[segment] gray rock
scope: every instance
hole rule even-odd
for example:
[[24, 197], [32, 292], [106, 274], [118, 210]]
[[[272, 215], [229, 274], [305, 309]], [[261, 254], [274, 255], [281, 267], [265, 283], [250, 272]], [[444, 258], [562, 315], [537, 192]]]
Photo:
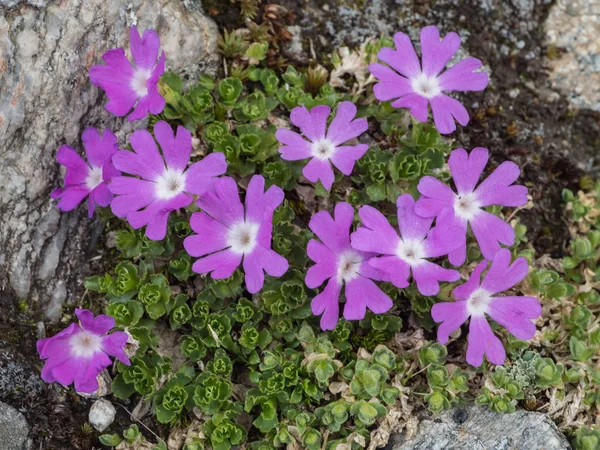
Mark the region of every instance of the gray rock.
[[[50, 191], [61, 183], [60, 169], [55, 160], [56, 151], [62, 143], [81, 149], [79, 138], [83, 129], [89, 126], [118, 130], [122, 128], [123, 119], [116, 119], [104, 110], [105, 94], [89, 82], [88, 70], [94, 64], [101, 63], [101, 55], [110, 48], [129, 46], [129, 26], [136, 24], [141, 32], [149, 27], [157, 30], [167, 57], [167, 69], [182, 74], [185, 79], [196, 79], [200, 73], [214, 73], [218, 66], [217, 43], [218, 31], [215, 23], [201, 12], [199, 0], [183, 2], [179, 0], [90, 0], [83, 3], [78, 0], [65, 0], [60, 2], [0, 0], [0, 218], [0, 291], [11, 290], [14, 297], [41, 303], [48, 318], [56, 320], [61, 314], [61, 306], [68, 295], [81, 288], [82, 275], [94, 237], [99, 235], [102, 227], [97, 221], [87, 220], [85, 208], [66, 214], [61, 213], [50, 198]], [[121, 145], [126, 142], [121, 134]]]
[[4, 403], [0, 402], [0, 440], [3, 450], [29, 450], [33, 443], [29, 437], [29, 427], [23, 415], [12, 407]]
[[456, 408], [444, 412], [433, 419], [422, 421], [415, 437], [409, 441], [398, 443], [391, 450], [567, 450], [571, 448], [567, 440], [560, 432], [554, 423], [544, 414], [520, 410], [510, 414], [501, 414], [493, 412], [482, 406], [472, 406], [462, 409]]
[[102, 432], [108, 428], [114, 421], [116, 414], [116, 410], [112, 403], [104, 399], [99, 399], [91, 406], [89, 413], [89, 422], [94, 428], [100, 432]]
[[598, 37], [600, 33], [600, 0], [560, 0], [551, 8], [544, 28], [546, 32], [546, 42], [548, 46], [561, 49], [560, 53], [548, 58], [547, 63], [550, 70], [549, 77], [553, 87], [565, 94], [571, 103], [577, 107], [600, 111], [600, 41]]

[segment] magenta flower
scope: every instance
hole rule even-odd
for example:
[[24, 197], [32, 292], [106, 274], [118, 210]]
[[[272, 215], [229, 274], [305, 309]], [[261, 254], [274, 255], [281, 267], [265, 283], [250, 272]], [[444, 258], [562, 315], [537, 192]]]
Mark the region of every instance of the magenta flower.
[[418, 217], [414, 211], [414, 200], [410, 194], [403, 194], [397, 200], [397, 211], [400, 234], [392, 227], [384, 215], [371, 206], [363, 206], [358, 212], [364, 226], [358, 228], [351, 236], [351, 244], [354, 249], [381, 255], [370, 259], [369, 264], [385, 275], [387, 281], [391, 281], [397, 288], [406, 288], [409, 284], [408, 280], [411, 272], [420, 293], [427, 296], [436, 295], [439, 291], [439, 281], [456, 281], [461, 277], [457, 271], [444, 268], [426, 259], [446, 255], [456, 247], [456, 236], [460, 235], [461, 229], [456, 227], [446, 230], [443, 238], [437, 233], [430, 230], [433, 219]]
[[438, 329], [438, 339], [441, 344], [446, 344], [451, 333], [458, 328], [470, 317], [468, 344], [466, 359], [468, 363], [474, 366], [481, 366], [485, 353], [489, 361], [495, 364], [503, 364], [506, 356], [502, 343], [493, 333], [486, 319], [486, 314], [505, 328], [518, 339], [525, 340], [531, 339], [535, 335], [536, 327], [531, 320], [540, 316], [543, 311], [539, 302], [535, 297], [521, 296], [497, 297], [493, 295], [511, 288], [527, 276], [528, 266], [525, 258], [519, 257], [511, 264], [511, 255], [509, 249], [501, 249], [496, 254], [488, 271], [480, 282], [481, 274], [488, 266], [488, 261], [483, 261], [478, 264], [468, 281], [452, 290], [457, 301], [438, 303], [433, 306], [431, 313], [434, 320], [441, 323]]
[[334, 179], [334, 174], [331, 163], [345, 175], [350, 175], [354, 167], [354, 163], [364, 155], [368, 148], [367, 144], [360, 144], [352, 146], [342, 146], [346, 142], [357, 137], [368, 129], [367, 119], [355, 119], [357, 110], [355, 105], [347, 100], [339, 104], [335, 117], [327, 130], [327, 122], [331, 109], [326, 105], [317, 106], [308, 111], [306, 107], [300, 106], [293, 109], [290, 116], [291, 122], [298, 127], [309, 141], [305, 140], [300, 134], [287, 129], [278, 129], [275, 136], [284, 146], [279, 149], [282, 159], [293, 161], [311, 158], [303, 170], [303, 175], [310, 181], [316, 183], [319, 179], [327, 191], [331, 189]]
[[422, 29], [420, 34], [422, 65], [408, 35], [401, 33], [394, 34], [395, 49], [383, 47], [377, 57], [392, 68], [379, 64], [370, 64], [370, 71], [380, 81], [374, 87], [374, 94], [379, 101], [395, 100], [391, 105], [398, 108], [407, 107], [415, 118], [422, 122], [428, 122], [428, 104], [431, 105], [435, 126], [441, 134], [449, 134], [456, 129], [454, 119], [464, 126], [469, 122], [468, 112], [460, 102], [443, 93], [453, 91], [481, 91], [488, 85], [488, 77], [485, 72], [473, 72], [482, 66], [482, 62], [474, 58], [465, 59], [441, 73], [447, 63], [457, 51], [460, 45], [460, 38], [456, 33], [450, 32], [440, 41], [439, 30], [434, 26], [429, 26]]
[[56, 207], [64, 211], [71, 211], [88, 195], [88, 216], [92, 217], [96, 205], [104, 207], [108, 206], [114, 198], [107, 185], [113, 177], [120, 175], [111, 162], [111, 158], [119, 150], [116, 136], [108, 129], [104, 130], [102, 137], [95, 128], [87, 128], [82, 135], [82, 140], [88, 162], [84, 161], [73, 148], [65, 145], [61, 146], [57, 153], [57, 161], [66, 168], [66, 174], [64, 180], [64, 187], [55, 189], [51, 194], [52, 199], [60, 199]]
[[119, 151], [113, 158], [114, 166], [125, 173], [141, 177], [120, 176], [113, 178], [110, 187], [111, 192], [117, 195], [111, 204], [112, 211], [118, 217], [126, 217], [130, 225], [136, 230], [147, 225], [146, 236], [153, 240], [162, 240], [166, 234], [168, 218], [170, 212], [187, 206], [193, 202], [193, 195], [203, 195], [207, 192], [213, 190], [216, 177], [225, 173], [227, 169], [225, 156], [221, 153], [212, 153], [186, 168], [189, 162], [192, 148], [192, 139], [189, 131], [179, 125], [176, 136], [167, 122], [159, 121], [154, 125], [154, 134], [162, 149], [162, 157], [151, 134], [145, 130], [136, 130], [129, 138], [134, 151]]
[[497, 216], [482, 209], [487, 206], [498, 205], [514, 207], [524, 205], [527, 201], [527, 188], [520, 185], [512, 185], [520, 174], [520, 168], [513, 162], [505, 161], [476, 188], [479, 179], [488, 161], [488, 150], [484, 148], [474, 148], [469, 155], [464, 149], [460, 148], [453, 151], [449, 158], [449, 166], [458, 194], [454, 193], [449, 187], [431, 176], [422, 177], [418, 185], [418, 189], [422, 195], [415, 205], [415, 210], [418, 215], [429, 218], [437, 217], [436, 227], [441, 226], [440, 232], [447, 231], [452, 226], [460, 226], [464, 232], [456, 238], [460, 245], [448, 255], [450, 262], [458, 267], [466, 261], [466, 238], [467, 224], [470, 224], [484, 257], [490, 261], [500, 247], [499, 242], [509, 246], [514, 244], [515, 232], [510, 225]]
[[273, 185], [265, 192], [265, 179], [257, 174], [251, 178], [246, 192], [245, 209], [241, 202], [235, 180], [229, 177], [219, 178], [215, 184], [215, 190], [198, 199], [197, 204], [203, 211], [192, 215], [190, 223], [192, 230], [199, 234], [187, 237], [184, 241], [184, 247], [191, 256], [202, 257], [194, 262], [192, 269], [199, 274], [210, 273], [213, 279], [224, 279], [230, 277], [241, 262], [245, 273], [245, 281], [247, 289], [251, 294], [261, 290], [264, 283], [264, 271], [274, 277], [281, 277], [288, 269], [288, 261], [271, 249], [272, 219], [274, 210], [282, 203], [284, 196], [282, 189]]
[[111, 317], [102, 314], [95, 317], [90, 310], [76, 309], [75, 311], [81, 325], [74, 323], [54, 336], [37, 341], [37, 349], [41, 359], [46, 361], [41, 374], [42, 379], [49, 383], [56, 381], [65, 386], [69, 385], [74, 382], [76, 391], [84, 393], [92, 393], [98, 389], [97, 377], [104, 369], [112, 364], [110, 356], [114, 356], [124, 364], [130, 364], [124, 350], [128, 337], [125, 332], [118, 331], [108, 334], [115, 324], [115, 320]]
[[105, 91], [109, 101], [104, 108], [117, 116], [124, 116], [134, 109], [127, 119], [130, 121], [142, 119], [149, 114], [160, 114], [166, 105], [165, 99], [158, 92], [157, 86], [160, 76], [165, 72], [165, 54], [163, 50], [160, 58], [157, 62], [160, 46], [160, 40], [155, 30], [146, 30], [141, 38], [135, 26], [132, 26], [130, 32], [130, 50], [135, 64], [130, 63], [125, 54], [123, 48], [112, 49], [103, 54], [103, 58], [107, 65], [93, 65], [90, 70], [90, 79], [92, 83]]
[[320, 211], [311, 218], [309, 227], [322, 242], [312, 239], [308, 242], [307, 251], [308, 255], [316, 264], [309, 268], [305, 280], [306, 285], [313, 290], [329, 280], [323, 291], [313, 298], [311, 306], [314, 315], [322, 315], [320, 324], [323, 330], [331, 330], [335, 328], [339, 318], [339, 297], [344, 284], [346, 301], [343, 315], [348, 320], [359, 320], [365, 317], [367, 307], [373, 312], [379, 314], [386, 312], [393, 306], [392, 300], [371, 280], [382, 280], [382, 274], [367, 263], [368, 258], [374, 255], [352, 249], [349, 236], [354, 216], [354, 208], [349, 203], [338, 203], [335, 207], [335, 220], [327, 211]]

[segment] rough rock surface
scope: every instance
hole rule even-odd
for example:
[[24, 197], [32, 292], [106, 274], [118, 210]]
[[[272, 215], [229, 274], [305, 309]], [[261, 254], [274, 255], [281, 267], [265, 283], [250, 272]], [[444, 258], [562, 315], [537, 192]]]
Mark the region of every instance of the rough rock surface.
[[562, 91], [575, 106], [600, 111], [600, 38], [600, 0], [559, 0], [551, 9], [545, 26], [547, 43], [551, 49], [548, 64], [550, 71], [550, 79], [554, 87]]
[[198, 1], [162, 0], [91, 0], [84, 3], [76, 0], [19, 2], [14, 0], [0, 0], [0, 218], [0, 291], [12, 292], [12, 296], [41, 304], [48, 318], [57, 319], [60, 315], [62, 303], [81, 283], [82, 269], [101, 227], [97, 221], [88, 220], [83, 210], [61, 215], [48, 195], [60, 181], [60, 168], [55, 162], [55, 154], [61, 143], [80, 148], [79, 136], [86, 126], [121, 128], [122, 119], [114, 119], [103, 107], [106, 99], [103, 93], [89, 82], [88, 71], [92, 64], [101, 63], [101, 56], [109, 47], [128, 47], [130, 26], [135, 23], [140, 30], [155, 28], [162, 39], [162, 44], [167, 54], [167, 69], [182, 73], [184, 78], [196, 78], [200, 72], [213, 72], [217, 67], [217, 28], [213, 21], [203, 14]]
[[520, 410], [510, 414], [501, 414], [490, 411], [487, 407], [479, 406], [473, 406], [463, 409], [453, 409], [446, 411], [432, 420], [421, 421], [417, 435], [409, 441], [401, 442], [391, 446], [391, 450], [567, 450], [571, 448], [567, 440], [559, 431], [554, 423], [544, 414]]
[[12, 407], [4, 403], [0, 402], [0, 440], [3, 450], [30, 450], [32, 443], [29, 437], [29, 427], [23, 415]]

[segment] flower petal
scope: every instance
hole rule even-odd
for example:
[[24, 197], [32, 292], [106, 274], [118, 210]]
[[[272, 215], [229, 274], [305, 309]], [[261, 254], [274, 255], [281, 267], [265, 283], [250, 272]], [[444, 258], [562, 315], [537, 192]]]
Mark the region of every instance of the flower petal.
[[124, 365], [130, 365], [129, 359], [125, 353], [125, 347], [128, 341], [128, 337], [127, 333], [120, 331], [115, 331], [109, 335], [103, 336], [102, 341], [102, 350], [109, 355], [115, 357], [121, 361]]
[[490, 269], [486, 274], [482, 282], [482, 287], [487, 291], [491, 293], [498, 293], [506, 290], [514, 286], [526, 277], [528, 273], [528, 265], [527, 260], [523, 257], [518, 257], [511, 265], [511, 252], [507, 249], [500, 249], [494, 256]]
[[334, 212], [335, 219], [326, 211], [320, 211], [313, 215], [309, 223], [309, 227], [325, 245], [328, 248], [336, 255], [341, 253], [350, 247], [349, 231], [354, 217], [354, 208], [346, 202], [341, 202], [336, 205]]
[[416, 214], [414, 210], [415, 202], [411, 194], [404, 194], [399, 196], [396, 202], [398, 222], [400, 233], [403, 240], [415, 240], [422, 241], [427, 235], [431, 227], [434, 218], [425, 218]]
[[399, 98], [405, 95], [412, 93], [413, 89], [410, 80], [401, 76], [388, 67], [381, 64], [370, 64], [369, 69], [372, 75], [380, 81], [373, 87], [373, 91], [377, 99], [381, 101], [387, 101]]
[[449, 134], [456, 130], [455, 120], [464, 126], [468, 124], [469, 120], [469, 116], [465, 107], [457, 100], [444, 94], [440, 94], [430, 99], [431, 106], [435, 125], [440, 134]]
[[122, 48], [108, 50], [102, 57], [107, 64], [105, 65], [95, 65], [90, 68], [89, 74], [91, 83], [96, 86], [101, 87], [105, 92], [109, 100], [105, 107], [105, 109], [119, 117], [125, 116], [133, 107], [138, 99], [138, 94], [131, 88], [131, 82], [134, 75], [134, 70], [130, 62], [128, 61]]
[[[252, 220], [258, 223], [262, 223], [268, 217], [272, 217], [274, 211], [284, 200], [284, 192], [280, 187], [273, 185], [266, 192], [264, 191], [265, 183], [265, 179], [260, 175], [254, 175], [250, 180], [246, 192], [245, 204], [246, 206], [246, 220]], [[270, 246], [270, 238], [268, 243]]]
[[439, 291], [439, 281], [447, 281], [452, 282], [460, 279], [460, 275], [458, 271], [444, 268], [434, 263], [427, 261], [422, 261], [417, 265], [411, 266], [413, 278], [417, 284], [417, 288], [421, 294], [427, 296], [436, 295]]
[[111, 157], [119, 150], [117, 138], [110, 129], [105, 129], [101, 136], [98, 130], [92, 127], [89, 127], [84, 130], [81, 137], [83, 145], [86, 151], [87, 158], [91, 165], [95, 167], [101, 167], [110, 162]]
[[199, 212], [192, 215], [190, 221], [190, 225], [193, 231], [199, 233], [184, 238], [184, 248], [189, 255], [196, 257], [202, 256], [224, 249], [228, 247], [227, 238], [228, 229], [221, 223], [213, 219], [204, 212]]
[[334, 166], [340, 170], [344, 175], [349, 176], [352, 172], [355, 162], [363, 156], [368, 151], [368, 144], [360, 144], [355, 146], [345, 146], [337, 147], [330, 159]]
[[165, 172], [165, 165], [162, 157], [151, 134], [146, 130], [135, 130], [130, 137], [130, 142], [135, 152], [123, 150], [114, 155], [112, 159], [113, 164], [117, 169], [129, 174], [137, 175], [149, 180], [154, 181]]
[[227, 226], [240, 221], [244, 220], [244, 209], [239, 197], [238, 189], [236, 181], [230, 177], [223, 177], [216, 180], [214, 185], [215, 189], [215, 193], [209, 192], [199, 198], [196, 202], [198, 206], [216, 220]]
[[503, 345], [497, 336], [495, 336], [484, 316], [475, 316], [471, 318], [469, 330], [467, 354], [466, 357], [467, 362], [473, 366], [480, 367], [483, 362], [484, 353], [490, 362], [494, 364], [500, 365], [504, 363], [506, 355]]
[[333, 278], [331, 278], [323, 291], [313, 298], [311, 304], [311, 308], [314, 315], [322, 315], [320, 323], [322, 330], [333, 330], [336, 326], [339, 319], [339, 297], [341, 290], [341, 285]]
[[307, 253], [310, 259], [316, 262], [316, 264], [310, 267], [306, 273], [305, 280], [307, 287], [313, 289], [321, 285], [326, 280], [336, 275], [337, 271], [337, 263], [336, 258], [332, 251], [322, 243], [312, 238], [308, 243], [307, 248]]
[[371, 206], [365, 205], [359, 209], [359, 215], [364, 225], [351, 234], [351, 243], [352, 247], [360, 251], [391, 255], [395, 254], [398, 245], [400, 241], [397, 231], [391, 226], [383, 214]]
[[380, 50], [378, 54], [378, 58], [389, 65], [402, 75], [409, 79], [418, 76], [421, 71], [420, 62], [410, 38], [407, 34], [398, 31], [394, 36], [395, 49], [385, 47]]
[[366, 308], [376, 314], [381, 314], [390, 310], [393, 305], [392, 301], [371, 279], [359, 276], [346, 284], [345, 295], [347, 300], [344, 309], [344, 317], [348, 320], [358, 320], [363, 319], [366, 313]]
[[481, 206], [499, 205], [515, 207], [523, 205], [527, 203], [527, 188], [521, 185], [511, 186], [520, 175], [520, 169], [516, 163], [509, 161], [505, 161], [492, 172], [478, 187], [475, 192], [478, 200]]
[[156, 31], [149, 29], [144, 31], [142, 39], [135, 25], [131, 27], [130, 34], [130, 49], [136, 66], [147, 70], [151, 70], [155, 66], [160, 46], [160, 40]]
[[459, 301], [466, 301], [476, 289], [478, 289], [481, 283], [481, 275], [484, 270], [488, 267], [488, 261], [482, 260], [476, 267], [471, 274], [469, 279], [464, 283], [458, 286], [452, 291], [452, 295]]
[[170, 125], [164, 121], [158, 121], [154, 126], [154, 135], [162, 150], [166, 164], [168, 168], [176, 169], [182, 172], [186, 168], [189, 161], [192, 149], [192, 137], [190, 132], [181, 126], [177, 126], [177, 135], [175, 135]]
[[340, 145], [350, 140], [359, 136], [368, 129], [368, 122], [365, 118], [355, 119], [357, 109], [353, 102], [347, 101], [342, 101], [338, 107], [335, 116], [331, 122], [327, 133], [326, 138], [336, 146]]
[[448, 342], [450, 334], [461, 326], [466, 321], [469, 316], [466, 306], [466, 302], [460, 301], [456, 302], [444, 302], [434, 304], [431, 310], [431, 314], [434, 321], [439, 323], [441, 322], [440, 326], [438, 327], [437, 336], [439, 342], [444, 345]]
[[418, 120], [422, 122], [427, 122], [428, 118], [428, 106], [429, 102], [427, 98], [415, 93], [411, 93], [398, 99], [391, 104], [394, 108], [408, 108], [413, 116]]
[[453, 151], [450, 155], [448, 162], [453, 179], [459, 194], [464, 194], [473, 192], [482, 173], [488, 161], [488, 150], [481, 147], [476, 147], [469, 154], [463, 148], [459, 148]]
[[486, 211], [481, 210], [474, 218], [470, 220], [470, 224], [484, 257], [489, 260], [492, 260], [500, 248], [500, 243], [509, 246], [514, 245], [515, 232], [511, 225], [507, 223], [497, 216]]
[[307, 138], [314, 142], [324, 138], [327, 125], [327, 120], [331, 111], [330, 107], [325, 105], [314, 106], [310, 111], [304, 106], [298, 106], [291, 111], [290, 118], [291, 122], [300, 129]]
[[153, 182], [147, 181], [132, 177], [118, 176], [112, 179], [108, 188], [112, 193], [117, 195], [112, 201], [110, 206], [112, 211], [116, 216], [121, 218], [130, 213], [145, 207], [154, 201], [155, 197], [155, 186]]
[[192, 164], [185, 173], [186, 177], [185, 189], [188, 193], [201, 196], [208, 192], [214, 191], [214, 186], [218, 176], [225, 174], [227, 170], [227, 163], [224, 153], [215, 152], [208, 155], [202, 159]]
[[517, 338], [523, 340], [529, 340], [536, 334], [536, 326], [530, 320], [540, 316], [542, 312], [541, 306], [538, 300], [532, 297], [493, 297], [488, 307], [488, 313], [492, 319], [501, 325]]
[[242, 253], [235, 253], [229, 250], [224, 250], [196, 260], [192, 267], [193, 271], [200, 274], [211, 273], [211, 277], [214, 279], [222, 279], [229, 278], [242, 261]]
[[76, 308], [75, 312], [81, 324], [81, 326], [84, 330], [89, 331], [97, 335], [102, 335], [109, 332], [115, 325], [115, 319], [106, 315], [99, 315], [95, 317], [91, 311], [83, 309]]
[[310, 181], [314, 183], [320, 180], [326, 190], [330, 191], [334, 181], [334, 173], [329, 160], [321, 160], [317, 158], [312, 158], [302, 170], [303, 175]]
[[295, 161], [310, 158], [312, 155], [311, 144], [303, 138], [297, 133], [287, 129], [278, 129], [276, 133], [276, 138], [284, 145], [278, 149], [282, 159], [290, 161]]
[[442, 71], [446, 64], [456, 52], [460, 46], [460, 37], [454, 32], [448, 33], [440, 42], [440, 36], [438, 28], [433, 25], [422, 28], [420, 35], [423, 73], [429, 77], [435, 77]]
[[410, 266], [405, 261], [395, 256], [381, 256], [368, 259], [368, 264], [383, 274], [383, 279], [390, 282], [398, 288], [405, 288], [409, 286]]
[[485, 72], [473, 72], [482, 66], [482, 62], [475, 58], [467, 58], [452, 66], [438, 77], [439, 87], [444, 91], [481, 91], [487, 87], [489, 81], [488, 76]]

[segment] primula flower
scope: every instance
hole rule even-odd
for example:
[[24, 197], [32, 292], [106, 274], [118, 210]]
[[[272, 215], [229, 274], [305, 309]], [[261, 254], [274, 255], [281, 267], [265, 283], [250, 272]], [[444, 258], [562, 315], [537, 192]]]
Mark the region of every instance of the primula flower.
[[194, 200], [193, 195], [202, 195], [212, 190], [216, 177], [225, 173], [227, 168], [225, 156], [221, 153], [212, 153], [186, 168], [189, 162], [192, 148], [192, 139], [189, 131], [179, 125], [176, 136], [168, 123], [159, 120], [154, 127], [154, 134], [162, 149], [162, 157], [151, 134], [146, 130], [136, 130], [129, 139], [134, 151], [119, 151], [113, 158], [114, 166], [125, 173], [142, 177], [140, 178], [121, 176], [113, 178], [110, 187], [111, 192], [117, 195], [111, 204], [112, 211], [118, 217], [126, 217], [129, 223], [135, 230], [147, 225], [146, 236], [153, 240], [162, 240], [166, 234], [169, 212], [188, 206]]
[[486, 319], [486, 314], [505, 328], [518, 339], [525, 340], [531, 339], [535, 335], [536, 327], [531, 320], [540, 316], [543, 311], [539, 302], [535, 297], [521, 296], [511, 296], [499, 297], [493, 296], [514, 286], [527, 276], [528, 266], [525, 258], [519, 257], [511, 264], [511, 255], [509, 249], [501, 249], [495, 254], [490, 268], [480, 282], [482, 272], [488, 267], [488, 261], [483, 261], [478, 264], [468, 281], [452, 290], [457, 301], [438, 303], [433, 306], [431, 313], [434, 320], [441, 323], [438, 329], [438, 339], [441, 344], [446, 344], [451, 333], [458, 328], [470, 317], [468, 344], [466, 359], [468, 363], [474, 366], [481, 366], [485, 354], [490, 362], [503, 365], [506, 355], [502, 343], [493, 333]]
[[363, 206], [358, 212], [364, 226], [358, 228], [351, 236], [352, 248], [384, 256], [369, 259], [369, 264], [384, 274], [397, 288], [406, 288], [409, 284], [408, 280], [411, 272], [420, 293], [427, 296], [436, 295], [439, 291], [439, 281], [456, 281], [461, 277], [457, 271], [444, 268], [425, 259], [439, 257], [447, 254], [456, 247], [456, 238], [461, 234], [461, 229], [456, 227], [445, 230], [444, 239], [437, 233], [430, 230], [433, 219], [419, 217], [414, 211], [414, 200], [410, 194], [403, 194], [397, 200], [397, 213], [400, 235], [390, 224], [384, 215], [371, 206]]
[[499, 242], [509, 246], [514, 244], [515, 233], [512, 227], [497, 216], [482, 209], [487, 206], [498, 205], [514, 207], [524, 205], [527, 201], [527, 188], [520, 185], [512, 185], [520, 174], [520, 168], [513, 162], [505, 161], [497, 169], [476, 188], [479, 179], [488, 161], [488, 150], [484, 148], [474, 148], [469, 155], [464, 149], [460, 148], [451, 153], [448, 163], [458, 194], [440, 181], [430, 176], [423, 177], [418, 184], [418, 190], [422, 194], [415, 206], [415, 210], [418, 215], [429, 218], [437, 217], [436, 227], [440, 227], [441, 232], [449, 230], [451, 226], [460, 226], [464, 232], [457, 237], [458, 247], [449, 254], [449, 261], [456, 266], [462, 265], [466, 259], [466, 239], [467, 225], [470, 224], [485, 259], [491, 260], [500, 247]]
[[456, 128], [454, 119], [464, 126], [469, 122], [468, 112], [460, 102], [444, 93], [451, 91], [481, 91], [488, 85], [488, 77], [485, 72], [473, 72], [482, 66], [482, 62], [474, 58], [465, 59], [441, 73], [447, 63], [457, 51], [460, 45], [460, 37], [454, 32], [449, 33], [440, 41], [439, 30], [434, 26], [429, 26], [422, 29], [420, 35], [422, 61], [420, 62], [408, 35], [399, 32], [394, 35], [395, 49], [383, 47], [377, 57], [392, 68], [377, 63], [369, 65], [370, 71], [380, 81], [374, 87], [374, 94], [379, 101], [387, 101], [396, 99], [391, 106], [398, 108], [408, 107], [412, 115], [421, 122], [428, 122], [428, 104], [431, 105], [435, 126], [441, 134], [452, 133]]
[[281, 277], [288, 269], [288, 261], [271, 249], [272, 221], [273, 212], [282, 203], [284, 196], [282, 189], [273, 185], [265, 192], [265, 179], [257, 174], [251, 178], [246, 192], [245, 209], [241, 202], [235, 180], [229, 177], [220, 178], [215, 183], [215, 190], [198, 199], [197, 204], [203, 211], [192, 215], [190, 223], [192, 230], [199, 234], [187, 237], [184, 241], [184, 247], [191, 256], [202, 257], [194, 262], [192, 269], [198, 273], [210, 273], [213, 279], [228, 279], [242, 262], [245, 275], [246, 288], [251, 294], [261, 290], [264, 282], [264, 271], [274, 277]]
[[124, 116], [134, 108], [133, 112], [128, 116], [128, 121], [143, 119], [149, 114], [160, 114], [166, 105], [165, 99], [158, 92], [157, 86], [160, 76], [165, 72], [165, 54], [163, 50], [160, 58], [157, 62], [160, 46], [160, 40], [155, 30], [146, 30], [141, 38], [136, 27], [132, 26], [130, 32], [130, 50], [135, 64], [130, 63], [125, 54], [123, 48], [112, 49], [103, 54], [103, 58], [107, 65], [93, 65], [90, 70], [90, 79], [92, 83], [105, 91], [109, 101], [104, 108], [117, 116]]
[[331, 189], [334, 179], [334, 174], [331, 163], [345, 175], [350, 175], [354, 167], [354, 163], [364, 155], [368, 148], [367, 144], [360, 144], [352, 146], [342, 146], [346, 142], [357, 137], [368, 129], [367, 119], [355, 119], [357, 110], [355, 105], [347, 100], [339, 105], [335, 116], [327, 130], [327, 121], [331, 111], [330, 107], [323, 105], [314, 107], [309, 111], [305, 106], [300, 106], [293, 109], [290, 116], [291, 122], [298, 127], [309, 141], [305, 140], [301, 135], [288, 129], [278, 129], [275, 136], [284, 146], [279, 149], [282, 159], [292, 161], [312, 158], [303, 169], [303, 175], [310, 181], [316, 183], [319, 179], [327, 191]]
[[76, 391], [84, 393], [92, 393], [98, 389], [97, 377], [104, 369], [112, 364], [110, 356], [115, 357], [128, 366], [130, 362], [124, 351], [128, 338], [127, 332], [118, 331], [108, 334], [115, 325], [115, 319], [106, 315], [99, 315], [95, 317], [90, 310], [75, 309], [80, 324], [74, 323], [54, 336], [37, 341], [37, 349], [41, 359], [46, 361], [41, 374], [42, 379], [49, 383], [56, 381], [65, 386], [69, 385], [74, 382]]
[[350, 244], [350, 230], [354, 216], [354, 208], [349, 203], [338, 203], [334, 210], [335, 220], [327, 211], [320, 211], [311, 218], [309, 227], [321, 241], [312, 239], [308, 242], [307, 251], [308, 255], [316, 264], [309, 268], [305, 280], [307, 286], [313, 290], [328, 280], [326, 287], [312, 301], [312, 310], [315, 315], [323, 314], [320, 321], [322, 330], [331, 330], [335, 328], [339, 317], [339, 297], [344, 284], [346, 301], [343, 315], [348, 320], [358, 320], [364, 318], [367, 307], [373, 312], [379, 314], [386, 312], [393, 306], [392, 300], [371, 280], [382, 280], [382, 274], [366, 262], [373, 255], [353, 249]]
[[116, 136], [110, 130], [106, 129], [101, 136], [96, 128], [87, 128], [82, 135], [82, 140], [88, 162], [84, 161], [73, 148], [65, 145], [61, 146], [57, 153], [57, 161], [66, 168], [66, 174], [64, 180], [64, 187], [55, 189], [51, 194], [52, 199], [60, 199], [57, 205], [60, 210], [67, 211], [72, 210], [88, 195], [88, 216], [92, 217], [96, 205], [104, 207], [108, 206], [114, 198], [107, 185], [113, 177], [120, 175], [111, 162], [111, 158], [119, 150]]

